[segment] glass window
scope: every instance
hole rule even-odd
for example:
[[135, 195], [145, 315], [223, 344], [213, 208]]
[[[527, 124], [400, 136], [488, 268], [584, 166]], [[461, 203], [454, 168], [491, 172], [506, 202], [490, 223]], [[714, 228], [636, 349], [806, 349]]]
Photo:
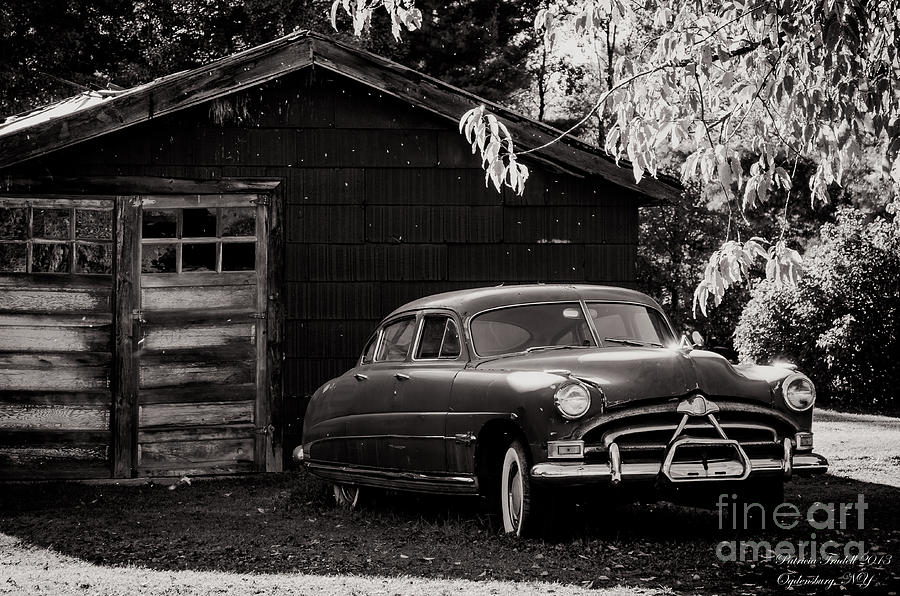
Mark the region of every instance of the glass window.
[[451, 318], [445, 315], [426, 315], [424, 320], [416, 356], [417, 359], [436, 359], [440, 358], [453, 359], [459, 356], [460, 351], [458, 335], [455, 324]]
[[27, 208], [0, 208], [0, 239], [10, 239], [23, 240], [27, 238]]
[[0, 272], [9, 273], [112, 274], [113, 245], [107, 241], [111, 240], [113, 233], [112, 210], [94, 202], [88, 203], [74, 199], [34, 199], [21, 206], [0, 206]]
[[453, 359], [458, 358], [461, 352], [459, 336], [457, 327], [453, 319], [448, 318], [439, 357], [442, 358]]
[[631, 345], [627, 342], [655, 345], [666, 345], [671, 343], [674, 339], [664, 318], [657, 310], [642, 305], [615, 303], [608, 303], [590, 302], [588, 306], [588, 310], [600, 338], [604, 344]]
[[186, 238], [216, 237], [216, 210], [204, 208], [191, 208], [189, 209], [183, 209], [183, 229], [181, 237]]
[[405, 360], [414, 336], [415, 328], [415, 317], [409, 317], [389, 324], [384, 328], [383, 337], [376, 356], [376, 361], [401, 361]]
[[65, 273], [70, 273], [70, 246], [66, 243], [34, 243], [32, 250], [32, 272]]
[[256, 256], [255, 243], [249, 242], [241, 243], [223, 243], [222, 248], [222, 271], [251, 271], [255, 269], [255, 262]]
[[108, 210], [94, 210], [76, 209], [75, 234], [77, 239], [101, 239], [106, 240], [112, 238], [112, 212]]
[[192, 207], [173, 209], [148, 209], [143, 212], [142, 245], [146, 257], [142, 263], [142, 272], [147, 273], [237, 272], [256, 270], [256, 207]]
[[361, 359], [361, 364], [368, 364], [373, 361], [378, 337], [378, 335], [376, 332], [369, 340], [364, 350], [363, 355]]
[[110, 244], [101, 244], [79, 243], [75, 245], [76, 249], [76, 257], [75, 264], [77, 273], [87, 273], [108, 274], [112, 274], [112, 248]]
[[34, 208], [32, 218], [33, 238], [66, 240], [71, 238], [71, 209], [50, 209]]
[[522, 351], [535, 348], [565, 346], [577, 347], [596, 346], [579, 302], [571, 302], [514, 306], [490, 311], [474, 317], [471, 324], [472, 338], [475, 350], [480, 356], [490, 356]]

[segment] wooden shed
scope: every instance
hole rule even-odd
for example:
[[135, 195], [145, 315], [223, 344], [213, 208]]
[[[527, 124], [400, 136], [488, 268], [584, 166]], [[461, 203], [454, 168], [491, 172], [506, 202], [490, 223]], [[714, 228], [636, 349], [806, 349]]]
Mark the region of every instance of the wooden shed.
[[[402, 66], [311, 33], [297, 33], [187, 72], [174, 74], [120, 93], [87, 93], [0, 123], [0, 478], [107, 478], [281, 470], [286, 453], [298, 442], [304, 401], [321, 383], [351, 367], [367, 335], [381, 317], [406, 300], [445, 290], [523, 281], [582, 281], [626, 285], [633, 284], [640, 204], [673, 196], [679, 190], [671, 180], [647, 180], [636, 186], [630, 170], [571, 138], [529, 155], [532, 174], [524, 196], [487, 189], [480, 164], [456, 129], [461, 113], [484, 100]], [[553, 129], [492, 105], [524, 149], [540, 145], [558, 134]]]

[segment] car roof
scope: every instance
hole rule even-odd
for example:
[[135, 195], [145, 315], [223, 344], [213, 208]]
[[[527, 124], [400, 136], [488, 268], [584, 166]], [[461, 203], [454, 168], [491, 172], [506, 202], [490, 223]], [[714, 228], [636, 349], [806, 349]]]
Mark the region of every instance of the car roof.
[[402, 313], [414, 310], [443, 308], [453, 310], [464, 318], [491, 308], [539, 302], [589, 300], [619, 301], [636, 303], [659, 309], [659, 305], [650, 297], [638, 291], [619, 287], [587, 284], [529, 284], [527, 285], [506, 285], [460, 290], [427, 296], [407, 303], [394, 310], [386, 319]]

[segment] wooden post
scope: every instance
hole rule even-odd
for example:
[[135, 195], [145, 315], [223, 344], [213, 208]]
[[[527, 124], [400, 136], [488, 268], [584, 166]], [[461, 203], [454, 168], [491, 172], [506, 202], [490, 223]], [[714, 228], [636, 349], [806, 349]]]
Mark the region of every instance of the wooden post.
[[267, 268], [267, 291], [266, 352], [265, 356], [267, 372], [269, 415], [273, 431], [267, 446], [266, 471], [281, 471], [283, 467], [283, 432], [284, 422], [282, 414], [282, 371], [284, 309], [282, 297], [284, 238], [282, 194], [278, 189], [270, 193], [270, 206], [268, 212], [268, 237], [266, 249], [268, 253]]
[[134, 345], [135, 322], [133, 316], [140, 304], [139, 291], [139, 264], [137, 260], [138, 227], [137, 208], [134, 204], [134, 197], [120, 196], [116, 198], [115, 221], [117, 248], [115, 264], [115, 352], [113, 372], [114, 384], [113, 417], [113, 477], [126, 478], [134, 476], [136, 452], [135, 446], [137, 419], [137, 371], [135, 366]]

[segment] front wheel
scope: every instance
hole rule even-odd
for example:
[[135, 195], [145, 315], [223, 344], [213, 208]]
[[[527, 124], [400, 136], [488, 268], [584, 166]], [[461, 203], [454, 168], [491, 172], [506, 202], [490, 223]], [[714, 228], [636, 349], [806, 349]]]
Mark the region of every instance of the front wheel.
[[359, 502], [360, 492], [360, 487], [357, 485], [344, 484], [340, 483], [335, 483], [333, 489], [336, 505], [341, 509], [351, 510], [355, 509]]
[[528, 533], [533, 527], [535, 523], [535, 508], [534, 497], [530, 481], [530, 467], [527, 452], [520, 441], [515, 440], [509, 446], [506, 451], [502, 467], [500, 490], [501, 508], [504, 529], [505, 533], [514, 533], [518, 536]]

